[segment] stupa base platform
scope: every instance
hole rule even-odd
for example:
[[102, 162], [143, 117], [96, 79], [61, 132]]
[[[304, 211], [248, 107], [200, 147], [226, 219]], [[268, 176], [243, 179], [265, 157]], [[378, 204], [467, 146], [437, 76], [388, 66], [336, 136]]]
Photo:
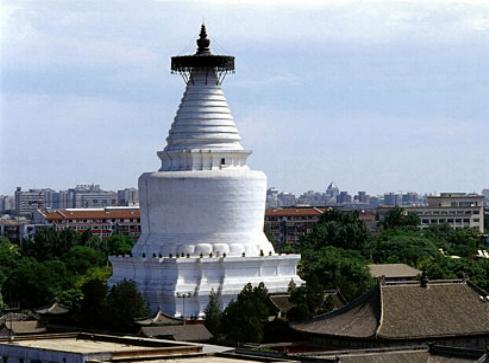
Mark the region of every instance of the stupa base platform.
[[212, 257], [148, 258], [123, 256], [115, 256], [109, 257], [113, 267], [113, 274], [109, 284], [115, 284], [125, 279], [134, 281], [153, 311], [161, 310], [168, 315], [187, 318], [194, 317], [202, 318], [212, 290], [218, 295], [221, 308], [225, 308], [231, 300], [235, 298], [248, 282], [255, 286], [263, 282], [270, 293], [287, 292], [291, 280], [297, 285], [304, 283], [297, 274], [297, 264], [300, 259], [300, 255], [273, 255], [260, 257]]

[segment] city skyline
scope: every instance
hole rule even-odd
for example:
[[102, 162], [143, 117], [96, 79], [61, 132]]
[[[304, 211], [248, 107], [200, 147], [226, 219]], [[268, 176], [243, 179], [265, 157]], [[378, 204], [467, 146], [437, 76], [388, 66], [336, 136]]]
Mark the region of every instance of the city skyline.
[[2, 9], [2, 104], [0, 134], [0, 194], [12, 194], [16, 186], [64, 189], [84, 181], [94, 181], [111, 190], [135, 186], [141, 171], [155, 169], [159, 162], [153, 151], [161, 148], [176, 111], [175, 105], [183, 89], [180, 79], [168, 73], [170, 54], [194, 51], [193, 41], [203, 14], [216, 52], [236, 54], [238, 72], [224, 88], [246, 148], [254, 150], [250, 164], [268, 174], [268, 186], [295, 193], [311, 190], [323, 191], [331, 179], [347, 191], [365, 190], [373, 194], [402, 190], [429, 193], [452, 191], [479, 192], [488, 186], [489, 170], [483, 166], [489, 149], [487, 144], [489, 108], [485, 101], [489, 90], [489, 66], [482, 56], [489, 51], [489, 5], [465, 0], [440, 7], [441, 2], [367, 3], [362, 4], [313, 1], [307, 4], [265, 5], [251, 0], [243, 6], [233, 2], [143, 2], [143, 6], [126, 3], [113, 13], [113, 2], [76, 4], [64, 3], [54, 8], [48, 4], [5, 2]]

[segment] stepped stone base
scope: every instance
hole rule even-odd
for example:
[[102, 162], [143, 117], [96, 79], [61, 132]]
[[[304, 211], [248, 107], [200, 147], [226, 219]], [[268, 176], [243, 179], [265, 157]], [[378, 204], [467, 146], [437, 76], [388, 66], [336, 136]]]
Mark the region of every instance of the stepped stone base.
[[202, 317], [209, 300], [209, 295], [212, 289], [218, 294], [221, 308], [225, 308], [237, 295], [248, 282], [255, 286], [263, 282], [270, 293], [286, 292], [291, 281], [298, 285], [304, 282], [298, 277], [296, 267], [301, 255], [274, 255], [262, 257], [207, 257], [199, 258], [191, 257], [169, 258], [109, 257], [113, 267], [113, 275], [110, 281], [111, 285], [124, 279], [133, 280], [149, 304], [153, 313], [160, 309], [168, 315], [178, 317]]

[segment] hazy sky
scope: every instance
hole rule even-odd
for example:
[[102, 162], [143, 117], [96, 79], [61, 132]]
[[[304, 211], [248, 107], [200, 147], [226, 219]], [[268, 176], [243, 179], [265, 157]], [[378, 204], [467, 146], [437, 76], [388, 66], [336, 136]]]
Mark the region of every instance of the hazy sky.
[[242, 137], [242, 144], [254, 152], [248, 164], [267, 173], [270, 185], [286, 191], [324, 190], [332, 179], [344, 190], [433, 192], [448, 191], [479, 191], [489, 183], [489, 1], [232, 1], [2, 1], [0, 17], [1, 55], [0, 192], [10, 194], [18, 186], [65, 188], [84, 183], [96, 183], [107, 189], [136, 186], [139, 174], [159, 168], [156, 152], [162, 148], [184, 88], [182, 79], [169, 73], [170, 56], [194, 52], [194, 42], [204, 17], [214, 52], [236, 55], [237, 74], [227, 77], [223, 87]]

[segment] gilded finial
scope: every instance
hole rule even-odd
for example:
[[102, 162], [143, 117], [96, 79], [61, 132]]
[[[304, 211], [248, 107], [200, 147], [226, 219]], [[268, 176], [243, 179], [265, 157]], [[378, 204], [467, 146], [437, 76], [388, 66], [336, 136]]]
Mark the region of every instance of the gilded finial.
[[206, 28], [204, 23], [202, 23], [198, 41], [197, 42], [198, 49], [196, 54], [210, 54], [210, 48], [209, 50], [210, 41], [207, 37], [207, 35]]

